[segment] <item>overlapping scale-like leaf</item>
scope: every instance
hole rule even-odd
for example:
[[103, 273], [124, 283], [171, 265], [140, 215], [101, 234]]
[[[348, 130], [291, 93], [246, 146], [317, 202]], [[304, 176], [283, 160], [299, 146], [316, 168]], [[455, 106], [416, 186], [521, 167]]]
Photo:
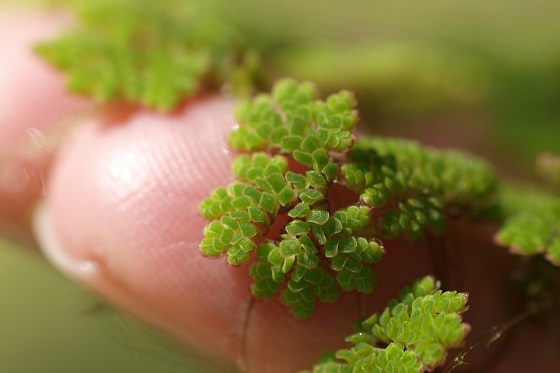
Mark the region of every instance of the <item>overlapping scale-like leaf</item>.
[[[259, 207], [257, 199], [243, 194], [239, 195], [233, 193], [242, 193], [247, 190], [259, 192], [249, 186], [245, 186], [242, 184], [236, 184], [233, 186], [240, 186], [245, 188], [229, 188], [231, 193], [226, 196], [231, 199], [232, 211], [221, 215], [219, 219], [214, 220], [204, 228], [203, 233], [205, 237], [201, 242], [200, 249], [204, 255], [212, 257], [217, 257], [226, 252], [228, 257], [228, 262], [234, 265], [239, 265], [249, 259], [249, 252], [255, 248], [254, 237], [265, 232], [269, 229], [270, 219], [268, 214], [263, 209]], [[206, 206], [211, 205], [215, 206], [219, 202], [215, 201], [201, 204]]]
[[235, 177], [241, 181], [254, 182], [259, 177], [266, 177], [275, 173], [285, 174], [287, 167], [287, 159], [282, 156], [269, 157], [266, 153], [259, 152], [251, 155], [252, 156], [244, 155], [239, 156], [232, 162], [232, 170]]
[[257, 249], [257, 256], [259, 260], [251, 267], [251, 275], [255, 282], [252, 289], [254, 294], [261, 299], [271, 297], [279, 291], [286, 278], [289, 278], [281, 297], [283, 303], [290, 308], [294, 316], [298, 318], [308, 318], [315, 308], [316, 299], [326, 302], [334, 302], [339, 296], [339, 289], [331, 275], [324, 271], [319, 265], [318, 249], [312, 239], [308, 236], [310, 229], [309, 223], [301, 220], [295, 220], [286, 226], [287, 234], [283, 236], [281, 241], [262, 243]]
[[[214, 220], [204, 228], [204, 238], [199, 246], [204, 255], [215, 257], [227, 252], [228, 260], [232, 265], [240, 265], [249, 259], [251, 251], [256, 248], [255, 238], [266, 234], [281, 208], [291, 205], [296, 199], [298, 195], [291, 182], [286, 179], [287, 160], [282, 156], [270, 157], [263, 153], [256, 153], [251, 157], [244, 155], [238, 157], [232, 164], [233, 172], [240, 181], [232, 183], [226, 188], [220, 187], [213, 191], [210, 197], [202, 201], [199, 206], [201, 214], [205, 217]], [[303, 183], [305, 188], [308, 183]]]
[[458, 347], [463, 341], [470, 327], [461, 321], [461, 313], [466, 310], [467, 294], [452, 292], [441, 292], [433, 278], [426, 277], [415, 282], [412, 287], [401, 292], [401, 301], [392, 300], [387, 308], [380, 314], [376, 313], [362, 323], [361, 331], [347, 338], [354, 346], [350, 349], [337, 351], [334, 357], [317, 365], [312, 372], [419, 372], [427, 369], [432, 370], [443, 363], [450, 348]]
[[437, 232], [443, 230], [444, 218], [442, 211], [443, 205], [439, 199], [428, 194], [415, 196], [417, 198], [409, 198], [404, 201], [398, 203], [396, 208], [385, 211], [382, 215], [380, 223], [381, 228], [384, 234], [389, 237], [396, 237], [403, 233], [409, 238], [413, 240], [421, 238], [424, 234], [426, 228]]
[[[383, 248], [377, 240], [364, 238], [358, 235], [370, 224], [370, 210], [366, 207], [350, 206], [331, 215], [328, 211], [311, 207], [325, 198], [319, 190], [307, 189], [300, 194], [300, 202], [287, 214], [293, 219], [285, 227], [285, 233], [280, 240], [259, 245], [257, 252], [258, 261], [252, 267], [251, 274], [255, 282], [253, 292], [259, 298], [271, 297], [279, 291], [283, 282], [287, 281], [281, 297], [283, 303], [291, 309], [295, 317], [307, 318], [313, 310], [317, 299], [326, 302], [332, 302], [338, 299], [341, 288], [347, 291], [356, 290], [362, 292], [370, 292], [375, 284], [375, 277], [367, 265], [379, 262], [384, 252]], [[321, 261], [320, 255], [323, 262], [328, 262], [330, 267], [336, 273], [336, 279], [319, 265]], [[317, 244], [323, 249], [318, 249]]]
[[337, 272], [336, 278], [341, 288], [348, 291], [355, 290], [366, 293], [372, 291], [375, 284], [375, 277], [366, 264], [378, 263], [384, 253], [384, 249], [378, 240], [364, 238], [359, 234], [370, 225], [371, 219], [370, 209], [364, 206], [351, 206], [346, 209], [339, 210], [324, 223], [313, 227], [314, 237], [323, 247], [325, 257], [329, 259], [331, 269]]
[[[487, 163], [473, 156], [456, 151], [439, 150], [423, 146], [413, 141], [384, 138], [365, 137], [360, 139], [349, 153], [352, 161], [362, 164], [372, 158], [372, 153], [376, 153], [375, 157], [382, 159], [382, 165], [396, 173], [391, 179], [396, 179], [395, 191], [400, 191], [400, 186], [406, 190], [429, 190], [446, 204], [462, 207], [483, 207], [494, 195], [497, 182], [496, 176]], [[363, 185], [367, 187], [373, 187], [373, 185]]]
[[282, 293], [281, 299], [283, 304], [291, 308], [292, 314], [297, 318], [308, 318], [312, 313], [315, 307], [316, 298], [323, 302], [327, 302], [331, 303], [337, 300], [340, 295], [340, 289], [336, 284], [332, 276], [325, 271], [321, 267], [308, 268], [300, 264], [292, 274], [291, 278], [288, 282], [286, 288]]

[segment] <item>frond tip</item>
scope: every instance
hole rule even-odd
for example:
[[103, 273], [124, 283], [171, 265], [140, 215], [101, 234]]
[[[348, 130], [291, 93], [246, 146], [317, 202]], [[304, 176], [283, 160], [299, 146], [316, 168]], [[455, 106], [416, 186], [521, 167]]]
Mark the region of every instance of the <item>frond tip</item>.
[[309, 83], [297, 84], [294, 80], [286, 79], [276, 84], [272, 94], [261, 94], [252, 101], [243, 102], [238, 107], [235, 114], [238, 128], [230, 134], [230, 144], [234, 149], [253, 151], [271, 151], [292, 155], [294, 159], [303, 165], [316, 169], [332, 179], [337, 171], [328, 160], [328, 151], [345, 152], [353, 145], [355, 138], [351, 131], [357, 122], [357, 113], [354, 109], [355, 101], [352, 94], [346, 91], [331, 95], [326, 101], [318, 100], [314, 86]]
[[448, 350], [461, 345], [470, 329], [469, 325], [462, 322], [461, 314], [465, 311], [468, 298], [465, 293], [449, 292], [442, 292], [433, 278], [428, 276], [418, 280], [411, 287], [402, 291], [400, 301], [392, 300], [384, 311], [373, 315], [360, 324], [360, 331], [346, 339], [354, 345], [351, 349], [339, 350], [335, 355], [318, 364], [311, 373], [350, 372], [396, 372], [415, 373], [432, 369], [444, 363]]
[[505, 186], [501, 189], [500, 198], [500, 205], [503, 215], [503, 223], [496, 236], [496, 240], [499, 244], [509, 247], [512, 252], [522, 255], [531, 255], [542, 254], [553, 264], [560, 266], [560, 197], [535, 189]]

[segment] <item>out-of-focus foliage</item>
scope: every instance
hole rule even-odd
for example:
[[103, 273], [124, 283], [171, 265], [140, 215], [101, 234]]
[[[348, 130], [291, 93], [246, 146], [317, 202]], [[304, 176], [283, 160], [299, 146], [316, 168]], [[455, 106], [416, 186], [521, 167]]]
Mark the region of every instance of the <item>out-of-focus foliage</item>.
[[539, 176], [553, 188], [560, 192], [560, 156], [546, 152], [539, 154], [536, 163], [536, 171]]
[[357, 93], [360, 102], [367, 102], [367, 110], [376, 112], [385, 116], [392, 115], [425, 115], [431, 112], [464, 106], [471, 106], [481, 101], [487, 93], [490, 82], [487, 67], [475, 58], [460, 51], [438, 47], [430, 44], [417, 44], [398, 42], [373, 42], [369, 45], [331, 46], [321, 46], [307, 45], [294, 50], [289, 50], [270, 61], [278, 68], [272, 73], [317, 82], [325, 91], [333, 91], [345, 86]]
[[251, 81], [250, 72], [256, 62], [246, 45], [247, 41], [242, 29], [225, 16], [221, 10], [206, 3], [169, 0], [155, 2], [150, 0], [121, 0], [117, 1], [94, 1], [82, 3], [79, 9], [80, 25], [54, 41], [38, 45], [37, 51], [55, 66], [67, 73], [67, 86], [71, 91], [92, 96], [101, 101], [119, 100], [138, 102], [158, 110], [167, 111], [173, 109], [183, 100], [201, 90], [202, 86], [227, 82], [234, 85], [236, 90], [251, 91]]
[[500, 244], [507, 246], [515, 253], [525, 255], [543, 254], [553, 264], [560, 266], [560, 197], [533, 188], [511, 187], [505, 187], [501, 194], [500, 206], [503, 210], [505, 217], [503, 225], [497, 234], [496, 239]]
[[178, 353], [177, 342], [128, 315], [105, 304], [78, 285], [71, 282], [58, 273], [40, 257], [26, 248], [0, 237], [0, 296], [3, 301], [0, 322], [0, 371], [29, 373], [44, 372], [75, 372], [88, 373], [133, 371], [139, 373], [234, 373], [233, 369], [213, 358], [214, 363], [195, 348], [183, 349]]

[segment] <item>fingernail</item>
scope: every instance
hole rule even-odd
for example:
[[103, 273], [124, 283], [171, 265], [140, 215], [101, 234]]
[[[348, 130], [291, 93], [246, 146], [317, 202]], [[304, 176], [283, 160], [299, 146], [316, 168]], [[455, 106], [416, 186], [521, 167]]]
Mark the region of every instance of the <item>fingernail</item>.
[[68, 276], [82, 282], [92, 283], [101, 277], [101, 271], [99, 263], [94, 260], [79, 259], [71, 256], [65, 248], [61, 245], [54, 228], [53, 221], [50, 215], [48, 207], [44, 203], [40, 203], [34, 213], [32, 225], [33, 231], [42, 252], [49, 261]]

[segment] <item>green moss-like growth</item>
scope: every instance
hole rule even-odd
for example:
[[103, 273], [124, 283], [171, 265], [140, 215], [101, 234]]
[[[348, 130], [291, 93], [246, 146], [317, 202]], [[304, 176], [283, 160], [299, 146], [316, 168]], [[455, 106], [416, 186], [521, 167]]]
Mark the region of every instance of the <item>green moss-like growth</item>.
[[442, 292], [432, 277], [425, 277], [401, 292], [400, 301], [392, 300], [384, 311], [373, 315], [361, 323], [359, 332], [346, 339], [354, 345], [351, 349], [339, 350], [335, 355], [319, 364], [313, 369], [312, 373], [359, 372], [395, 372], [416, 373], [427, 369], [431, 370], [444, 363], [448, 350], [461, 345], [470, 329], [469, 325], [462, 322], [461, 314], [466, 310], [467, 294], [453, 292]]
[[[236, 111], [237, 129], [232, 132], [228, 142], [235, 149], [251, 153], [239, 156], [233, 163], [232, 168], [237, 181], [226, 187], [217, 188], [200, 206], [201, 214], [212, 221], [205, 229], [200, 248], [204, 255], [215, 257], [225, 254], [229, 263], [238, 266], [254, 258], [250, 273], [254, 281], [252, 291], [257, 298], [268, 298], [280, 293], [282, 302], [299, 318], [310, 317], [317, 301], [332, 302], [338, 299], [341, 290], [368, 293], [373, 290], [376, 280], [370, 264], [379, 263], [385, 250], [380, 239], [404, 235], [411, 239], [419, 239], [428, 231], [438, 232], [443, 228], [445, 213], [475, 212], [489, 205], [495, 192], [496, 181], [490, 168], [483, 162], [467, 155], [424, 148], [413, 142], [371, 138], [356, 141], [352, 131], [358, 119], [352, 94], [345, 91], [330, 96], [324, 101], [318, 99], [313, 84], [283, 80], [276, 85], [271, 94], [262, 94], [250, 101], [240, 103]], [[334, 182], [359, 195], [355, 201], [337, 209], [332, 208], [330, 199]], [[288, 220], [278, 237], [269, 237], [269, 230], [281, 214]], [[298, 173], [289, 169], [288, 164], [299, 163]]]
[[139, 0], [102, 0], [78, 2], [80, 25], [53, 41], [39, 45], [35, 50], [52, 64], [67, 74], [67, 86], [71, 91], [92, 96], [101, 101], [121, 100], [143, 104], [161, 111], [173, 109], [184, 99], [196, 93], [204, 85], [227, 82], [239, 85], [250, 84], [250, 71], [255, 59], [244, 46], [244, 38], [239, 29], [233, 26], [232, 21], [218, 13], [213, 13], [212, 5], [194, 1], [165, 0], [161, 1]]
[[360, 194], [360, 201], [365, 205], [374, 208], [384, 208], [380, 223], [381, 230], [387, 237], [395, 237], [404, 232], [409, 238], [416, 239], [422, 236], [426, 230], [439, 231], [443, 230], [444, 211], [453, 214], [475, 212], [492, 203], [495, 193], [497, 181], [492, 169], [484, 162], [474, 157], [455, 151], [442, 151], [420, 146], [417, 142], [382, 138], [364, 138], [359, 140], [349, 154], [350, 163], [342, 165], [342, 183], [349, 189]]

